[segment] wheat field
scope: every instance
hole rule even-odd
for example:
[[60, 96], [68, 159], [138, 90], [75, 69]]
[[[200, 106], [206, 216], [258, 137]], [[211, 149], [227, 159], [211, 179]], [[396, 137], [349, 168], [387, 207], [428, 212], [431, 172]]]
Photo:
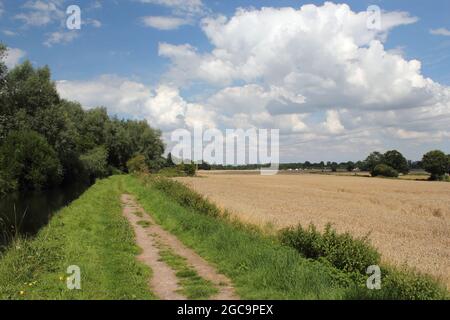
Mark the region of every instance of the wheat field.
[[198, 178], [183, 178], [179, 179], [220, 206], [229, 210], [243, 221], [277, 229], [298, 224], [307, 225], [312, 223], [322, 229], [329, 222], [340, 232], [349, 232], [356, 236], [363, 236], [368, 234], [372, 244], [382, 253], [383, 260], [392, 264], [408, 266], [437, 277], [450, 288], [450, 183], [440, 182], [414, 181], [342, 176], [302, 174], [267, 176], [246, 173], [202, 172]]

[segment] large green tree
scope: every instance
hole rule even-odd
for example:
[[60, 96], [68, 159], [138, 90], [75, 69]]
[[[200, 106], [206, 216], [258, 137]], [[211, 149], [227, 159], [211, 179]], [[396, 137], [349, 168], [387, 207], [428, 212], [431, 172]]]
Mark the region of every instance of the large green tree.
[[449, 170], [449, 161], [447, 155], [443, 152], [439, 150], [435, 150], [427, 153], [423, 156], [422, 162], [422, 166], [424, 170], [431, 174], [431, 180], [440, 180]]
[[36, 70], [29, 61], [27, 61], [13, 69], [7, 74], [5, 82], [5, 104], [3, 112], [8, 114], [12, 114], [21, 109], [25, 110], [27, 114], [33, 115], [41, 108], [47, 108], [59, 103], [60, 99], [55, 86], [54, 82], [51, 81], [51, 75], [49, 67], [37, 68]]
[[384, 154], [384, 163], [394, 169], [398, 172], [405, 174], [409, 174], [409, 169], [407, 160], [400, 152], [396, 150], [391, 150], [393, 151], [389, 151]]
[[364, 162], [365, 166], [365, 169], [368, 171], [373, 175], [375, 167], [379, 165], [384, 163], [385, 159], [384, 160], [384, 155], [379, 152], [372, 152], [366, 159]]
[[[146, 165], [154, 170], [158, 170], [166, 164], [162, 156], [164, 149], [160, 131], [154, 129], [145, 121], [120, 120], [109, 116], [106, 108], [83, 109], [80, 104], [60, 99], [48, 67], [36, 68], [28, 61], [8, 71], [3, 62], [7, 47], [0, 45], [0, 146], [0, 156], [2, 163], [0, 181], [0, 189], [23, 188], [43, 188], [59, 182], [62, 178], [69, 183], [87, 177], [93, 178], [103, 177], [116, 170], [127, 171], [127, 161], [140, 154], [145, 157]], [[24, 156], [26, 148], [31, 149], [30, 154], [34, 155], [33, 160]], [[44, 169], [46, 165], [52, 174], [50, 178]], [[45, 152], [49, 157], [44, 157]], [[6, 161], [11, 158], [11, 162]]]

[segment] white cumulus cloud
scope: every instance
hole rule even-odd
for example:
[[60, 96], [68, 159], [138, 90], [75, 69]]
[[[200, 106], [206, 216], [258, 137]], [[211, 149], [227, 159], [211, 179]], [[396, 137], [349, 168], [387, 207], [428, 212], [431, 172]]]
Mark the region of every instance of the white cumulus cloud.
[[184, 18], [175, 17], [157, 16], [146, 16], [141, 19], [144, 25], [150, 27], [155, 28], [161, 30], [172, 30], [177, 29], [182, 26], [185, 25], [190, 24], [190, 21]]
[[7, 54], [4, 61], [9, 70], [10, 69], [14, 68], [17, 64], [19, 64], [22, 59], [26, 56], [26, 52], [20, 49], [16, 48], [7, 48]]

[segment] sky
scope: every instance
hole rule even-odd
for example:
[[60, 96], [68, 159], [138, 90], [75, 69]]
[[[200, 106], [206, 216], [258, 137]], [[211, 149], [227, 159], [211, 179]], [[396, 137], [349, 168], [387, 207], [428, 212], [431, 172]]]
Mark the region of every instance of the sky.
[[[280, 0], [103, 0], [74, 1], [70, 0], [0, 0], [0, 40], [8, 46], [7, 66], [11, 68], [27, 59], [37, 66], [49, 65], [60, 95], [64, 98], [79, 101], [86, 109], [104, 105], [110, 114], [126, 118], [145, 119], [154, 127], [161, 129], [168, 144], [171, 131], [182, 128], [190, 129], [198, 125], [222, 130], [238, 128], [279, 129], [281, 162], [362, 160], [372, 151], [400, 150], [408, 159], [417, 160], [427, 151], [439, 148], [450, 154], [450, 2], [446, 0], [423, 1], [417, 0], [365, 0], [338, 2]], [[71, 16], [66, 11], [71, 4], [81, 8], [81, 30], [68, 30], [66, 22]], [[376, 5], [382, 12], [371, 11]]]

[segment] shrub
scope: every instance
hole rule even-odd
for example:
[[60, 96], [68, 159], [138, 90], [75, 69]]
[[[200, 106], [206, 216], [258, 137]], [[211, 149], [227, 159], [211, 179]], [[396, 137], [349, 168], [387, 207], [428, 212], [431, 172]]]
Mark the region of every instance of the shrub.
[[192, 177], [196, 175], [197, 168], [195, 164], [193, 163], [189, 163], [191, 164], [184, 164], [183, 166], [183, 170], [186, 174], [188, 176]]
[[108, 153], [105, 147], [101, 146], [93, 149], [88, 152], [80, 157], [82, 163], [84, 168], [88, 174], [90, 178], [94, 179], [95, 178], [100, 178], [108, 176]]
[[355, 239], [349, 233], [342, 234], [338, 234], [332, 229], [331, 225], [327, 225], [324, 233], [322, 234], [311, 224], [308, 229], [303, 229], [300, 225], [296, 228], [288, 228], [281, 231], [279, 236], [281, 243], [292, 247], [307, 258], [315, 259], [324, 258], [337, 268], [349, 273], [356, 272], [365, 274], [367, 267], [378, 264], [380, 259], [380, 255], [369, 243], [367, 238], [361, 238]]
[[431, 151], [424, 155], [422, 161], [422, 166], [424, 170], [431, 174], [431, 180], [442, 180], [443, 176], [448, 172], [449, 168], [449, 161], [447, 156], [442, 151], [436, 150], [435, 151]]
[[382, 288], [381, 292], [382, 298], [386, 299], [409, 300], [425, 300], [446, 299], [446, 290], [438, 283], [430, 277], [426, 275], [420, 274], [410, 270], [396, 270], [392, 268], [388, 268], [381, 271], [384, 276], [382, 278]]
[[373, 177], [381, 176], [384, 177], [393, 177], [397, 178], [399, 175], [399, 174], [396, 170], [389, 166], [384, 164], [379, 164], [373, 169], [372, 173], [371, 173]]
[[61, 165], [56, 153], [43, 136], [34, 131], [28, 130], [22, 130], [20, 131], [12, 131], [7, 137], [0, 147], [0, 166], [2, 173], [1, 183], [6, 190], [13, 188], [30, 189], [39, 189], [56, 185], [61, 181], [63, 173]]
[[141, 155], [137, 155], [131, 159], [127, 162], [127, 166], [129, 173], [147, 173], [149, 170], [147, 166], [145, 156]]

